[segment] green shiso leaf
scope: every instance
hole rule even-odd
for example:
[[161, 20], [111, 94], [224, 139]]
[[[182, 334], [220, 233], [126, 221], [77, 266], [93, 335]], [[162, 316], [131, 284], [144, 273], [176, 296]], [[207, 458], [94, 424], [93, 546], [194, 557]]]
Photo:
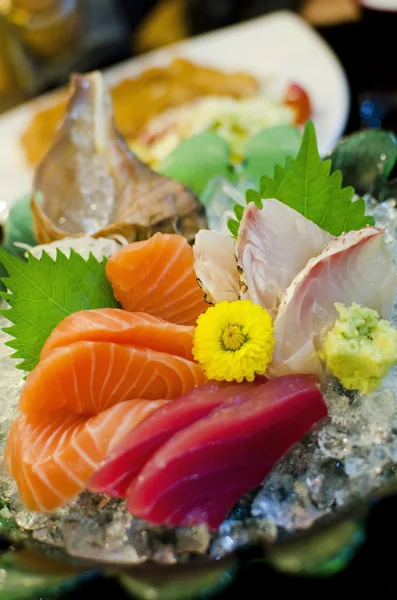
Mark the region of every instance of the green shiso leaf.
[[170, 154], [163, 162], [157, 170], [162, 174], [172, 178], [187, 186], [200, 196], [209, 181], [216, 175], [221, 175], [226, 177], [230, 177], [230, 164], [231, 150], [228, 141], [214, 132], [204, 132], [193, 136], [181, 142]]
[[[363, 199], [353, 200], [354, 191], [352, 187], [342, 187], [342, 175], [340, 171], [336, 171], [330, 174], [331, 160], [322, 161], [318, 152], [315, 129], [312, 121], [307, 121], [300, 149], [295, 160], [287, 158], [284, 168], [276, 164], [273, 177], [263, 176], [260, 181], [260, 193], [248, 192], [246, 198], [247, 203], [253, 200], [261, 209], [262, 199], [275, 198], [294, 209], [326, 231], [335, 236], [353, 230], [358, 230], [368, 225], [374, 225], [374, 218], [365, 215], [365, 204]], [[229, 227], [232, 234], [236, 236], [236, 225], [238, 230], [239, 221], [230, 220]]]
[[0, 262], [0, 293], [5, 291], [6, 289], [6, 287], [3, 282], [2, 279], [7, 276], [7, 272], [3, 265]]
[[241, 220], [244, 210], [244, 208], [243, 206], [239, 204], [235, 204], [234, 207], [234, 212], [238, 220]]
[[105, 270], [106, 260], [99, 262], [92, 254], [87, 261], [73, 250], [68, 258], [58, 249], [55, 261], [44, 251], [40, 260], [30, 255], [26, 263], [0, 248], [0, 260], [9, 274], [2, 279], [8, 291], [1, 294], [6, 300], [10, 308], [0, 312], [14, 325], [3, 329], [14, 338], [6, 343], [17, 352], [12, 356], [24, 360], [17, 366], [25, 371], [31, 371], [38, 363], [41, 350], [52, 330], [67, 316], [81, 310], [119, 306], [113, 295], [111, 285], [106, 276]]
[[230, 218], [227, 222], [227, 225], [230, 231], [235, 238], [237, 238], [239, 225], [239, 222], [235, 220], [231, 219]]
[[12, 254], [23, 257], [26, 250], [13, 245], [16, 241], [32, 246], [38, 245], [34, 235], [33, 222], [33, 218], [30, 206], [31, 195], [29, 194], [19, 199], [11, 206], [7, 220], [4, 226], [5, 239], [2, 247]]
[[[15, 242], [21, 242], [30, 246], [33, 246], [37, 244], [34, 234], [33, 227], [33, 219], [30, 207], [30, 194], [16, 200], [10, 209], [8, 217], [6, 221], [2, 226], [4, 236], [1, 247], [11, 253], [24, 259], [25, 249], [15, 246]], [[5, 290], [5, 287], [1, 280], [1, 278], [7, 276], [7, 271], [1, 263], [0, 265], [0, 292]]]
[[295, 158], [299, 150], [302, 138], [302, 135], [296, 127], [289, 125], [280, 125], [273, 127], [264, 129], [251, 137], [246, 147], [245, 154], [246, 172], [255, 182], [259, 182], [260, 178], [265, 175], [271, 176], [276, 165], [278, 164], [282, 165], [288, 157]]

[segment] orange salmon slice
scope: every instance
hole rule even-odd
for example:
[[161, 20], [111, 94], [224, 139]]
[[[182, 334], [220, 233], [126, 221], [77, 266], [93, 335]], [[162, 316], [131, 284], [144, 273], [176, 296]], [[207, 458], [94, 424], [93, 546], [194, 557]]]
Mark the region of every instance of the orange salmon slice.
[[193, 360], [192, 352], [194, 327], [173, 324], [152, 315], [143, 313], [132, 313], [121, 309], [107, 308], [103, 309], [86, 310], [71, 314], [62, 321], [53, 331], [46, 342], [41, 353], [41, 359], [45, 359], [54, 349], [65, 346], [78, 341], [104, 341], [129, 345], [143, 347], [181, 357], [189, 360]]
[[193, 251], [184, 237], [177, 234], [167, 234], [157, 233], [147, 240], [133, 243], [121, 249], [110, 258], [106, 266], [106, 274], [112, 285], [114, 294], [125, 310], [133, 312], [145, 312], [179, 325], [195, 325], [198, 316], [208, 308], [208, 304], [204, 301], [203, 294], [197, 283], [194, 268], [194, 258]]
[[199, 365], [183, 358], [154, 350], [106, 342], [79, 341], [53, 350], [28, 376], [20, 398], [19, 411], [31, 416], [41, 416], [63, 408], [75, 415], [93, 416], [114, 405], [132, 398], [141, 398], [149, 400], [177, 398], [197, 386], [203, 385], [208, 380]]
[[85, 489], [87, 482], [111, 450], [134, 428], [151, 413], [168, 402], [162, 400], [127, 400], [111, 407], [93, 417], [71, 414], [64, 409], [52, 413], [33, 421], [25, 414], [20, 414], [11, 427], [4, 454], [5, 467], [17, 484], [21, 500], [27, 509], [37, 511], [49, 511], [57, 508], [67, 501], [72, 499]]

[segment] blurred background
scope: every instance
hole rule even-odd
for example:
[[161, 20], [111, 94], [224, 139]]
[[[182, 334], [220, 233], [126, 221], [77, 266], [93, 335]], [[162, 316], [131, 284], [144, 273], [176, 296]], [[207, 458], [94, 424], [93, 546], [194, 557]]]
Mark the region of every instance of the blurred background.
[[128, 57], [172, 43], [188, 37], [282, 9], [287, 9], [298, 13], [317, 29], [338, 55], [347, 74], [352, 95], [351, 111], [346, 131], [351, 131], [363, 126], [377, 127], [381, 125], [393, 129], [397, 128], [397, 79], [394, 63], [394, 35], [397, 18], [397, 2], [393, 0], [134, 0], [0, 0], [0, 112], [67, 82], [70, 72], [106, 67]]

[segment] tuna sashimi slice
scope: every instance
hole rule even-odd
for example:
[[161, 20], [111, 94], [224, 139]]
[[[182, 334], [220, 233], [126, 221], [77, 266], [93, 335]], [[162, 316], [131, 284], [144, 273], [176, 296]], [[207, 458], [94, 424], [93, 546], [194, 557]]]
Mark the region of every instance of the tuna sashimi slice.
[[125, 310], [110, 308], [79, 311], [68, 316], [54, 329], [43, 347], [40, 358], [44, 359], [53, 349], [79, 341], [105, 341], [143, 347], [193, 360], [192, 353], [194, 327], [173, 324], [148, 314], [142, 313], [131, 313]]
[[228, 301], [230, 302], [238, 300], [240, 295], [240, 280], [234, 250], [235, 241], [234, 238], [215, 231], [205, 230], [200, 230], [196, 235], [193, 248], [194, 254], [194, 267], [198, 282], [204, 294], [205, 300], [210, 303], [215, 303], [223, 301]]
[[222, 382], [213, 382], [192, 391], [168, 404], [155, 412], [136, 429], [129, 434], [114, 450], [100, 470], [94, 474], [88, 486], [92, 492], [105, 493], [110, 496], [124, 496], [130, 484], [153, 454], [169, 439], [178, 431], [206, 416], [226, 401], [234, 400], [247, 397], [254, 393], [257, 387], [267, 380], [263, 377], [258, 377], [253, 383], [246, 382], [241, 384]]
[[164, 405], [164, 401], [131, 400], [116, 405], [93, 417], [88, 418], [83, 415], [73, 415], [64, 410], [57, 411], [32, 422], [29, 417], [23, 414], [19, 415], [11, 427], [4, 453], [4, 458], [6, 469], [16, 481], [21, 500], [28, 510], [47, 511], [55, 509], [74, 497], [84, 489], [89, 478], [113, 447], [121, 441], [125, 435], [152, 412]]
[[184, 325], [195, 325], [197, 317], [208, 308], [196, 279], [194, 268], [194, 261], [193, 250], [182, 235], [157, 233], [147, 240], [133, 243], [123, 248], [111, 257], [106, 266], [106, 274], [112, 285], [115, 296], [125, 310], [133, 312], [145, 312], [164, 319], [173, 323]]
[[316, 421], [327, 415], [327, 410], [315, 378], [308, 376], [287, 376], [269, 382], [258, 388], [253, 396], [249, 395], [222, 405], [212, 413], [177, 433], [159, 449], [147, 463], [128, 489], [126, 497], [128, 507], [133, 515], [150, 522], [172, 526], [206, 524], [212, 529], [216, 529], [237, 500], [245, 493], [259, 485], [284, 453], [304, 436]]
[[194, 388], [207, 383], [207, 378], [199, 365], [180, 357], [149, 349], [105, 342], [78, 341], [63, 347], [56, 348], [29, 374], [20, 398], [19, 408], [22, 412], [39, 419], [47, 413], [64, 408], [73, 414], [94, 415], [122, 401], [140, 397], [149, 400], [177, 398]]
[[294, 278], [305, 266], [309, 260], [321, 253], [334, 238], [315, 224], [293, 209], [275, 199], [265, 199], [262, 210], [252, 202], [246, 206], [239, 228], [236, 244], [236, 255], [241, 274], [242, 283], [246, 290], [242, 297], [262, 306], [275, 318], [282, 295]]
[[375, 310], [384, 318], [389, 317], [392, 310], [397, 281], [396, 269], [389, 251], [384, 240], [384, 231], [373, 227], [368, 227], [359, 231], [352, 231], [331, 242], [324, 252], [309, 262], [293, 281], [284, 294], [274, 326], [275, 347], [269, 373], [272, 377], [293, 373], [313, 373], [323, 378], [325, 374], [323, 365], [317, 352], [322, 349], [324, 338], [337, 319], [337, 314], [334, 304], [338, 302], [349, 306], [354, 302]]

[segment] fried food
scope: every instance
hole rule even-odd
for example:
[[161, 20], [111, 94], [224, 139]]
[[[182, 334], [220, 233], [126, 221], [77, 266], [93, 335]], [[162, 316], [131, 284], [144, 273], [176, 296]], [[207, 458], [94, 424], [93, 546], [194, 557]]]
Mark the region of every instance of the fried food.
[[[122, 80], [111, 91], [117, 128], [127, 140], [135, 138], [152, 117], [169, 108], [179, 106], [196, 98], [209, 95], [228, 96], [239, 98], [254, 96], [259, 90], [259, 81], [253, 76], [246, 73], [228, 73], [192, 63], [187, 60], [179, 58], [173, 60], [169, 66], [149, 68], [136, 77]], [[36, 165], [48, 149], [58, 126], [66, 114], [67, 91], [60, 93], [57, 103], [44, 110], [37, 112], [21, 137], [21, 141], [29, 164]]]

